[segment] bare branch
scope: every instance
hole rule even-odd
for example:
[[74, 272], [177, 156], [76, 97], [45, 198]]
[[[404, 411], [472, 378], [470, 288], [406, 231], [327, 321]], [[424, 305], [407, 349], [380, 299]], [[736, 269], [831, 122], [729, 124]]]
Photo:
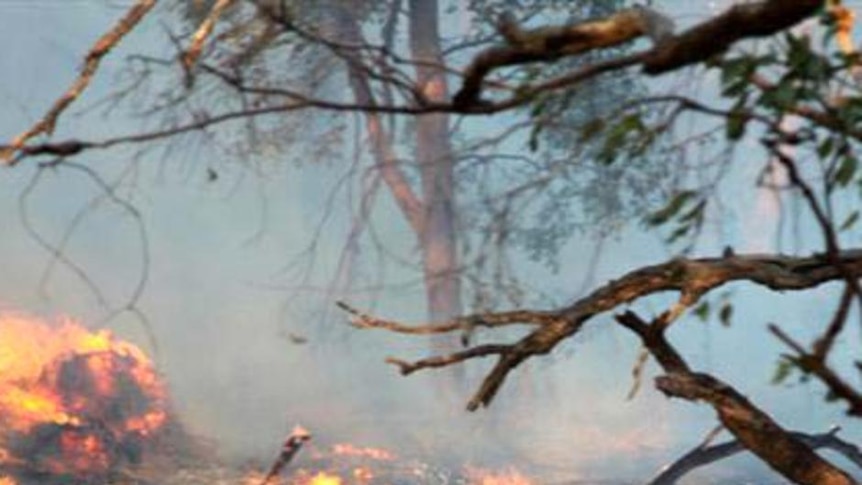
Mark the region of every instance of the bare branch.
[[737, 437], [743, 446], [757, 455], [778, 472], [795, 483], [806, 484], [852, 484], [856, 483], [849, 475], [829, 463], [812, 451], [811, 447], [785, 430], [766, 414], [733, 388], [713, 377], [706, 374], [687, 372], [682, 373], [672, 372], [656, 379], [656, 387], [670, 397], [678, 397], [692, 401], [705, 401], [715, 409], [722, 424]]
[[862, 394], [830, 367], [825, 361], [825, 356], [821, 357], [816, 354], [808, 353], [803, 346], [794, 340], [776, 325], [770, 324], [769, 329], [777, 338], [794, 351], [795, 355], [791, 357], [792, 361], [804, 372], [817, 376], [824, 384], [834, 397], [842, 399], [848, 403], [847, 414], [855, 416], [862, 416]]
[[649, 34], [656, 43], [654, 48], [635, 56], [646, 74], [656, 75], [708, 60], [742, 39], [768, 36], [784, 30], [814, 15], [822, 6], [822, 0], [799, 0], [789, 3], [783, 0], [767, 0], [760, 2], [734, 5], [725, 12], [678, 35], [670, 35], [662, 24], [667, 22], [666, 17], [653, 10], [644, 7], [620, 11], [606, 18], [568, 26], [522, 31], [511, 21], [505, 21], [502, 29], [509, 44], [490, 48], [477, 55], [465, 72], [465, 78], [461, 88], [454, 98], [453, 105], [460, 108], [485, 104], [481, 99], [482, 82], [493, 70], [503, 67], [532, 62], [557, 60], [562, 57], [626, 43]]
[[449, 333], [479, 327], [485, 327], [492, 328], [513, 325], [543, 325], [553, 322], [557, 317], [554, 313], [526, 310], [521, 310], [509, 312], [478, 314], [456, 318], [447, 322], [429, 324], [416, 326], [406, 325], [395, 321], [380, 319], [361, 312], [344, 302], [338, 301], [337, 306], [352, 315], [351, 323], [354, 327], [362, 329], [381, 329], [403, 334], [422, 335], [429, 335]]
[[785, 30], [814, 15], [823, 7], [823, 0], [795, 0], [791, 2], [784, 0], [766, 0], [758, 2], [737, 3], [721, 14], [657, 45], [644, 65], [644, 71], [649, 74], [659, 74], [704, 61], [727, 50], [733, 44], [743, 39], [770, 36]]
[[395, 358], [387, 358], [385, 362], [398, 366], [402, 375], [408, 375], [418, 370], [430, 368], [446, 367], [456, 363], [479, 357], [484, 357], [504, 354], [510, 350], [511, 346], [507, 345], [481, 345], [442, 356], [432, 357], [414, 362], [409, 362]]
[[[711, 439], [697, 446], [666, 467], [646, 485], [674, 485], [684, 476], [697, 469], [727, 458], [746, 450], [743, 444], [738, 439], [714, 445], [710, 445]], [[837, 436], [841, 428], [835, 427], [825, 433], [813, 434], [798, 432], [790, 432], [794, 438], [813, 449], [825, 448], [838, 452], [854, 463], [858, 467], [862, 468], [862, 451], [855, 445]]]
[[187, 72], [191, 70], [199, 57], [202, 51], [204, 45], [219, 19], [227, 8], [233, 4], [236, 0], [217, 0], [206, 17], [195, 32], [192, 37], [191, 43], [182, 57], [182, 63]]
[[[681, 302], [692, 303], [707, 292], [725, 284], [736, 281], [749, 281], [777, 291], [809, 289], [826, 282], [844, 279], [846, 272], [862, 276], [862, 249], [842, 251], [838, 256], [838, 266], [823, 254], [804, 257], [773, 255], [736, 255], [722, 258], [676, 259], [657, 265], [641, 268], [603, 286], [569, 306], [549, 311], [524, 311], [476, 314], [438, 323], [410, 326], [367, 317], [362, 328], [381, 328], [402, 333], [429, 334], [445, 332], [463, 331], [465, 326], [485, 321], [512, 324], [518, 319], [523, 323], [542, 323], [535, 330], [507, 348], [469, 402], [468, 409], [474, 410], [491, 402], [508, 374], [529, 357], [547, 354], [561, 342], [577, 333], [585, 322], [594, 316], [648, 295], [666, 291], [677, 291], [681, 293]], [[664, 325], [640, 326], [624, 316], [621, 322], [653, 343], [661, 342]], [[668, 345], [669, 351], [662, 353], [651, 352], [663, 365], [675, 369], [688, 368], [677, 353]], [[449, 364], [460, 363], [468, 358], [453, 360]], [[427, 366], [417, 363], [417, 370]]]
[[[558, 27], [548, 27], [526, 31], [521, 30], [509, 16], [501, 19], [500, 31], [508, 44], [489, 48], [477, 55], [465, 71], [462, 87], [454, 97], [453, 104], [457, 106], [467, 106], [481, 103], [480, 98], [483, 81], [493, 70], [503, 67], [540, 61], [549, 61], [601, 48], [616, 46], [633, 40], [650, 32], [649, 21], [658, 14], [644, 7], [622, 10], [606, 18]], [[653, 17], [644, 13], [651, 12]]]
[[52, 134], [59, 117], [68, 106], [77, 99], [90, 83], [98, 68], [102, 59], [106, 55], [149, 13], [156, 3], [156, 0], [138, 0], [127, 12], [125, 16], [108, 32], [101, 37], [90, 50], [86, 56], [83, 66], [78, 77], [72, 85], [54, 104], [41, 120], [28, 130], [18, 136], [7, 147], [0, 147], [0, 162], [10, 163], [18, 150], [30, 139], [41, 134]]

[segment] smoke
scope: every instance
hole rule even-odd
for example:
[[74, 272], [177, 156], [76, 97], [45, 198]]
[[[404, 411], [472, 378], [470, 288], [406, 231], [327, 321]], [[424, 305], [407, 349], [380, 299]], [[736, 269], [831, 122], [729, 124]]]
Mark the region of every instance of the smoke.
[[[638, 398], [625, 401], [639, 344], [600, 316], [585, 333], [550, 356], [517, 369], [491, 409], [469, 414], [462, 409], [490, 362], [470, 363], [467, 389], [447, 390], [444, 378], [432, 371], [404, 378], [382, 361], [386, 356], [423, 357], [429, 352], [425, 340], [352, 330], [338, 314], [315, 320], [320, 303], [311, 289], [288, 301], [283, 264], [303, 249], [316, 225], [322, 183], [314, 180], [327, 172], [279, 174], [264, 183], [235, 183], [229, 175], [212, 185], [194, 170], [185, 173], [173, 167], [174, 159], [135, 166], [131, 152], [114, 151], [81, 159], [114, 180], [129, 166], [134, 176], [123, 177], [118, 191], [139, 209], [148, 235], [144, 249], [133, 219], [120, 207], [100, 197], [91, 179], [67, 168], [45, 172], [25, 201], [27, 225], [19, 215], [20, 196], [37, 172], [34, 166], [5, 171], [0, 181], [0, 269], [0, 305], [49, 315], [69, 314], [93, 325], [106, 324], [150, 350], [170, 385], [173, 403], [193, 432], [216, 441], [226, 458], [269, 461], [287, 432], [297, 423], [310, 428], [318, 444], [346, 442], [379, 447], [459, 466], [465, 463], [517, 465], [551, 479], [643, 477], [698, 442], [715, 423], [710, 410], [691, 404], [667, 401], [651, 389], [652, 366]], [[824, 300], [832, 289], [793, 301], [744, 287], [736, 314], [744, 316], [730, 330], [686, 320], [672, 334], [694, 363], [734, 383], [792, 427], [821, 431], [840, 416], [840, 409], [821, 408], [822, 390], [809, 384], [789, 390], [767, 385], [779, 350], [767, 337], [762, 323], [801, 312], [806, 323], [823, 318]], [[7, 140], [27, 125], [72, 74], [93, 33], [112, 17], [98, 9], [41, 7], [5, 10], [0, 25], [11, 45], [25, 46], [0, 58], [0, 70], [17, 74], [0, 81], [0, 98], [13, 107], [0, 114], [0, 134]], [[601, 283], [632, 268], [664, 259], [663, 248], [634, 232], [607, 247], [596, 282]], [[382, 316], [421, 321], [421, 291], [414, 287], [382, 299], [374, 310]], [[538, 281], [550, 288], [577, 288], [589, 262], [583, 260], [586, 244], [574, 240], [560, 259], [570, 264], [561, 276]], [[52, 245], [62, 241], [79, 211], [88, 211], [63, 248], [63, 254], [85, 273], [88, 283], [66, 263], [56, 264], [46, 280], [41, 279], [53, 259], [29, 232], [35, 230]], [[136, 130], [136, 121], [108, 123], [95, 116], [67, 119], [67, 132], [101, 137], [110, 132]], [[321, 271], [335, 266], [341, 241], [331, 237], [317, 247]], [[134, 306], [144, 312], [122, 311], [106, 322], [103, 318], [127, 303], [143, 274], [147, 275], [145, 292]], [[772, 199], [765, 195], [758, 203], [758, 226], [779, 212]], [[83, 105], [111, 92], [109, 82], [101, 81]], [[393, 222], [384, 234], [405, 239], [408, 232]], [[642, 305], [648, 314], [663, 306], [659, 297]], [[55, 37], [33, 39], [32, 24]], [[752, 233], [750, 247], [761, 247], [766, 237]], [[389, 272], [391, 281], [404, 281], [407, 273]], [[248, 243], [263, 228], [263, 237]]]

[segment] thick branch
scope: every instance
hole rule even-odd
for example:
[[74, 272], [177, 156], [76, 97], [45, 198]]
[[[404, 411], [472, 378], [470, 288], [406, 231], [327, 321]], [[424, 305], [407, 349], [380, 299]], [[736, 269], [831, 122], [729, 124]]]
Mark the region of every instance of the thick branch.
[[[645, 296], [666, 291], [676, 291], [681, 294], [680, 305], [689, 306], [705, 293], [725, 284], [736, 281], [749, 281], [777, 291], [809, 289], [829, 281], [843, 280], [846, 272], [862, 276], [862, 249], [842, 251], [837, 257], [840, 265], [834, 264], [823, 255], [800, 257], [776, 255], [737, 255], [724, 258], [674, 259], [662, 264], [641, 268], [603, 286], [571, 305], [554, 310], [539, 312], [535, 311], [488, 313], [474, 315], [432, 324], [413, 326], [385, 324], [368, 324], [375, 319], [353, 322], [361, 327], [381, 328], [400, 333], [436, 333], [450, 331], [468, 331], [475, 322], [498, 322], [502, 324], [515, 324], [518, 318], [523, 318], [522, 323], [541, 324], [528, 335], [508, 347], [468, 404], [468, 409], [474, 410], [491, 402], [508, 374], [528, 358], [549, 353], [563, 340], [577, 333], [585, 322], [597, 314], [611, 310]], [[459, 363], [469, 358], [450, 362]], [[426, 366], [419, 365], [417, 370]]]
[[[746, 450], [742, 443], [738, 439], [714, 445], [701, 445], [693, 449], [663, 469], [648, 485], [674, 485], [684, 476], [697, 469], [730, 457]], [[811, 434], [799, 432], [790, 432], [791, 436], [812, 449], [829, 449], [841, 454], [851, 461], [858, 467], [862, 468], [862, 452], [859, 447], [837, 436], [839, 429], [836, 427], [825, 433], [817, 434]]]
[[562, 57], [583, 53], [592, 50], [620, 45], [649, 33], [651, 16], [646, 13], [651, 11], [643, 7], [622, 10], [606, 18], [569, 25], [523, 31], [507, 16], [501, 22], [500, 30], [508, 44], [490, 48], [478, 54], [466, 70], [463, 83], [453, 102], [455, 106], [469, 106], [479, 101], [483, 81], [488, 74], [498, 68], [540, 61], [553, 61]]
[[656, 387], [669, 396], [694, 401], [705, 401], [715, 409], [722, 424], [735, 435], [745, 448], [753, 452], [777, 471], [795, 483], [816, 485], [833, 484], [851, 484], [855, 483], [851, 477], [812, 452], [811, 448], [779, 425], [742, 395], [726, 384], [706, 374], [694, 373], [671, 373], [656, 378]]
[[619, 11], [607, 18], [568, 26], [547, 28], [521, 32], [510, 21], [502, 31], [509, 44], [490, 48], [478, 54], [466, 70], [463, 85], [454, 98], [453, 105], [462, 109], [474, 105], [482, 105], [481, 92], [484, 79], [496, 69], [524, 63], [555, 60], [562, 57], [626, 43], [649, 34], [656, 45], [637, 58], [645, 73], [655, 75], [703, 62], [725, 51], [740, 40], [774, 35], [816, 14], [823, 5], [823, 0], [766, 0], [759, 2], [734, 5], [725, 12], [678, 35], [670, 35], [667, 18], [650, 9], [644, 7]]
[[737, 3], [722, 14], [715, 17], [657, 45], [650, 56], [644, 64], [644, 71], [650, 74], [659, 74], [704, 61], [727, 50], [733, 44], [744, 39], [770, 36], [787, 29], [815, 15], [824, 5], [824, 0], [766, 0], [761, 2]]

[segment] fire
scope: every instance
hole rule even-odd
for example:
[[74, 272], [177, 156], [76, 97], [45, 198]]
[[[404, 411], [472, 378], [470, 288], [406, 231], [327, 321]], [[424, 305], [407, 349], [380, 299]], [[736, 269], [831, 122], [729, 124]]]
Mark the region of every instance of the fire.
[[[108, 473], [118, 461], [136, 461], [142, 439], [158, 431], [167, 421], [167, 393], [151, 362], [138, 347], [118, 339], [108, 330], [92, 332], [67, 318], [54, 325], [18, 314], [0, 314], [0, 464], [6, 469], [23, 469], [30, 473], [44, 473], [75, 477], [95, 477]], [[11, 485], [16, 483], [11, 477], [0, 477], [0, 485]]]
[[319, 472], [310, 478], [306, 485], [342, 485], [342, 481], [340, 477], [330, 474], [326, 472]]
[[335, 455], [346, 456], [357, 458], [367, 458], [380, 461], [391, 461], [396, 459], [395, 454], [387, 450], [379, 448], [363, 447], [359, 447], [345, 443], [340, 443], [333, 446], [332, 450]]
[[533, 485], [534, 482], [518, 471], [514, 469], [508, 469], [501, 472], [496, 472], [482, 469], [468, 468], [467, 473], [470, 485]]

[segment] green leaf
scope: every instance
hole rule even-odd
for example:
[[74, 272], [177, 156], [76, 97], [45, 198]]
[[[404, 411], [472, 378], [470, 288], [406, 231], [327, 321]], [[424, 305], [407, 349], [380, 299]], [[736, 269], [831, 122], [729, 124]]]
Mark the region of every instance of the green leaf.
[[675, 242], [683, 237], [687, 235], [691, 228], [691, 225], [682, 225], [684, 226], [677, 227], [665, 241], [665, 243], [670, 244]]
[[580, 129], [580, 141], [585, 142], [590, 140], [597, 136], [599, 133], [605, 129], [605, 121], [600, 118], [595, 118], [583, 124]]
[[826, 159], [833, 153], [834, 145], [834, 138], [830, 137], [818, 145], [817, 152], [820, 159]]
[[790, 79], [785, 79], [773, 88], [764, 92], [760, 99], [760, 103], [766, 106], [783, 111], [789, 109], [797, 103], [799, 96], [797, 86]]
[[796, 366], [795, 366], [794, 362], [788, 359], [782, 358], [777, 365], [771, 381], [772, 385], [778, 385], [783, 383], [789, 377]]
[[840, 226], [839, 231], [845, 231], [853, 227], [859, 218], [860, 214], [858, 210], [854, 210], [845, 220]]
[[703, 322], [707, 322], [709, 317], [710, 311], [710, 305], [708, 301], [702, 301], [693, 311], [694, 315], [698, 318]]
[[602, 149], [598, 156], [600, 162], [607, 164], [612, 163], [620, 150], [624, 148], [630, 133], [633, 132], [641, 133], [646, 129], [639, 113], [634, 113], [626, 116], [609, 130]]
[[722, 88], [722, 93], [726, 96], [738, 96], [744, 93], [750, 85], [749, 80], [750, 77], [756, 69], [757, 63], [754, 58], [747, 56], [743, 56], [735, 59], [725, 60], [722, 64], [721, 80]]
[[725, 302], [721, 307], [719, 311], [719, 320], [723, 326], [730, 326], [733, 313], [733, 308], [732, 304]]
[[699, 202], [689, 211], [684, 214], [679, 218], [679, 222], [681, 223], [698, 222], [702, 220], [703, 216], [703, 212], [706, 206], [707, 201], [704, 199]]
[[842, 160], [834, 175], [834, 182], [838, 184], [839, 186], [844, 187], [851, 181], [855, 174], [858, 166], [858, 160], [852, 155], [848, 154], [842, 158]]
[[740, 140], [744, 135], [748, 120], [742, 111], [733, 110], [727, 118], [726, 131], [726, 135], [729, 140], [736, 141]]
[[665, 207], [647, 216], [645, 221], [648, 226], [658, 226], [664, 224], [678, 213], [685, 205], [689, 201], [697, 194], [695, 191], [681, 191], [672, 198], [670, 200]]

